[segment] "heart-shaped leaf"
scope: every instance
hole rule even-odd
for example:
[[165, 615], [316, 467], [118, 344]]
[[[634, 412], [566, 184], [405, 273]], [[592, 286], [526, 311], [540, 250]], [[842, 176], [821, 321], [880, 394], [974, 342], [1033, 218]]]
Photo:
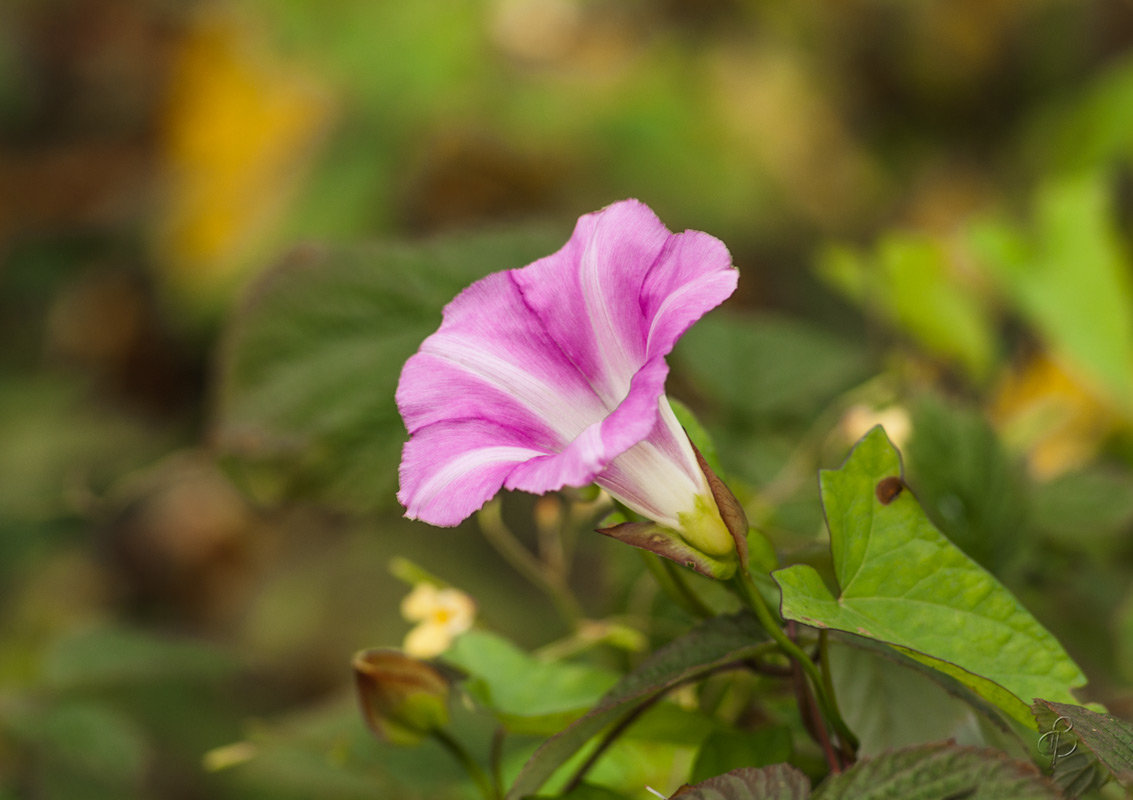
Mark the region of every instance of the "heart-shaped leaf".
[[821, 473], [821, 488], [840, 594], [835, 598], [814, 568], [800, 564], [773, 573], [782, 590], [782, 616], [817, 627], [840, 630], [884, 642], [960, 681], [1025, 725], [1036, 727], [1027, 704], [1037, 696], [1072, 702], [1071, 687], [1084, 684], [1085, 677], [1056, 640], [1022, 606], [1008, 590], [934, 528], [903, 481], [900, 456], [881, 428], [875, 428], [858, 444], [842, 468]]

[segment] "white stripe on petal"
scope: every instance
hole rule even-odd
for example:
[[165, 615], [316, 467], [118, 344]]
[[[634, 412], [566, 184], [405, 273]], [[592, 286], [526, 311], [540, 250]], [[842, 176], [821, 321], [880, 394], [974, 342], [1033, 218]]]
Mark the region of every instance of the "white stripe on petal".
[[467, 451], [447, 462], [442, 467], [431, 474], [428, 479], [418, 487], [413, 496], [414, 509], [429, 505], [441, 494], [454, 484], [471, 475], [476, 475], [480, 470], [504, 463], [519, 463], [544, 454], [540, 451], [523, 447], [501, 445], [481, 448]]
[[597, 346], [596, 351], [603, 363], [601, 374], [603, 386], [596, 387], [603, 401], [611, 408], [617, 405], [628, 393], [632, 378], [638, 366], [625, 349], [622, 333], [618, 330], [607, 301], [612, 299], [625, 303], [625, 298], [613, 297], [602, 281], [603, 275], [609, 275], [611, 271], [598, 257], [603, 254], [598, 241], [600, 226], [596, 224], [584, 248], [580, 268], [580, 283], [584, 305]]
[[574, 393], [569, 398], [562, 386], [552, 386], [516, 364], [489, 352], [476, 342], [471, 342], [459, 334], [438, 333], [426, 340], [421, 350], [446, 361], [462, 371], [507, 394], [560, 436], [565, 445], [595, 420], [605, 415], [608, 411], [593, 394]]

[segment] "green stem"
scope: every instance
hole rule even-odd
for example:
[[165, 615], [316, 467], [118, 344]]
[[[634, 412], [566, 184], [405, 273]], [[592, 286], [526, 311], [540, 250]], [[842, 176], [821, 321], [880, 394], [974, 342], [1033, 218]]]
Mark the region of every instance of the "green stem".
[[715, 616], [715, 612], [696, 594], [688, 584], [679, 567], [672, 561], [644, 551], [640, 551], [644, 563], [664, 592], [679, 606], [693, 616], [702, 619], [707, 619]]
[[548, 595], [560, 615], [572, 630], [577, 629], [584, 616], [579, 603], [571, 593], [561, 575], [551, 571], [546, 564], [535, 557], [515, 536], [503, 521], [498, 499], [487, 504], [477, 515], [477, 520], [486, 539], [501, 556], [516, 570]]
[[832, 725], [845, 746], [856, 752], [859, 743], [842, 718], [833, 695], [814, 661], [785, 633], [748, 573], [742, 569], [732, 580], [740, 596], [753, 612], [768, 634], [788, 656], [797, 662], [811, 682], [824, 719]]
[[818, 635], [819, 651], [819, 664], [823, 680], [823, 685], [828, 695], [832, 698], [836, 695], [833, 683], [832, 673], [830, 669], [829, 646], [829, 638], [827, 630], [820, 630]]
[[436, 729], [431, 732], [433, 737], [458, 761], [468, 775], [476, 784], [485, 800], [501, 800], [503, 795], [499, 786], [493, 782], [486, 772], [471, 756], [465, 747], [447, 732], [441, 729]]

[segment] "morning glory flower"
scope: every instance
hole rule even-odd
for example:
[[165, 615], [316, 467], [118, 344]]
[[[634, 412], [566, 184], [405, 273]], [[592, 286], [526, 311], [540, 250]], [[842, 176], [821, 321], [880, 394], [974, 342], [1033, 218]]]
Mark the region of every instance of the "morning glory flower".
[[[651, 521], [602, 531], [722, 577], [746, 531], [732, 533], [719, 506], [722, 494], [731, 497], [704, 464], [677, 420], [665, 394], [668, 355], [681, 335], [700, 317], [732, 294], [739, 278], [724, 244], [697, 230], [673, 235], [644, 203], [628, 199], [581, 218], [564, 248], [523, 268], [494, 273], [472, 284], [445, 307], [442, 325], [404, 365], [395, 399], [411, 436], [402, 454], [399, 497], [409, 517], [445, 527], [459, 524], [503, 488], [538, 493], [596, 483], [624, 505]], [[697, 560], [703, 556], [716, 565], [706, 569]]]

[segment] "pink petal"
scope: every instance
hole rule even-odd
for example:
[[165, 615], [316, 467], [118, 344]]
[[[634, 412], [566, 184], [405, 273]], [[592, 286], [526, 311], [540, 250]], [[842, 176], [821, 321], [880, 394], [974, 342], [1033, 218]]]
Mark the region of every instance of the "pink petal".
[[701, 232], [672, 235], [647, 207], [636, 201], [624, 201], [580, 219], [570, 240], [561, 250], [522, 269], [493, 274], [471, 285], [445, 308], [443, 324], [404, 366], [396, 398], [411, 437], [403, 452], [400, 498], [409, 516], [439, 525], [457, 525], [503, 487], [537, 493], [600, 481], [646, 511], [667, 503], [649, 504], [650, 487], [635, 485], [635, 464], [667, 469], [666, 486], [694, 492], [704, 483], [690, 449], [662, 398], [668, 369], [664, 358], [691, 323], [732, 294], [738, 277], [724, 244]]
[[626, 397], [633, 375], [652, 357], [667, 355], [685, 330], [702, 315], [732, 294], [739, 278], [727, 250], [720, 241], [698, 231], [672, 235], [648, 207], [635, 200], [626, 200], [581, 218], [565, 248], [515, 273], [523, 297], [549, 334], [610, 408]]

